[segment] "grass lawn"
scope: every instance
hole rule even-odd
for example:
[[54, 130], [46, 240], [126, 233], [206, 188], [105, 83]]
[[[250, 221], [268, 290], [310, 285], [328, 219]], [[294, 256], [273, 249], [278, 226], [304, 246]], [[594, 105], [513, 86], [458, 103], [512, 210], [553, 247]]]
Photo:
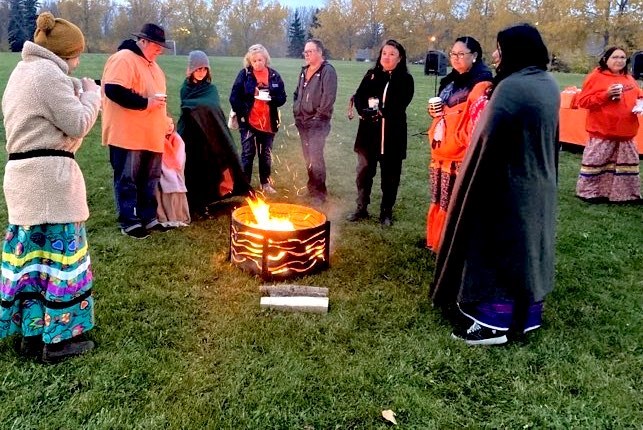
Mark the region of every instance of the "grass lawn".
[[[334, 61], [339, 77], [339, 92], [332, 132], [326, 147], [330, 196], [327, 214], [332, 223], [331, 268], [319, 274], [294, 281], [299, 284], [330, 288], [330, 311], [326, 316], [260, 311], [260, 281], [228, 263], [229, 208], [244, 203], [238, 199], [220, 206], [220, 216], [196, 222], [190, 227], [138, 241], [122, 236], [117, 228], [107, 150], [100, 145], [100, 125], [94, 127], [77, 156], [86, 180], [91, 216], [87, 223], [95, 281], [97, 328], [90, 333], [98, 348], [88, 355], [50, 367], [23, 360], [13, 350], [11, 340], [0, 340], [0, 429], [374, 429], [391, 427], [381, 417], [381, 410], [392, 409], [403, 429], [502, 428], [608, 429], [640, 428], [643, 421], [643, 320], [643, 211], [641, 206], [589, 205], [573, 197], [581, 154], [561, 153], [556, 287], [547, 300], [543, 328], [530, 335], [525, 345], [471, 348], [450, 339], [450, 328], [430, 306], [427, 291], [433, 275], [434, 257], [416, 245], [424, 236], [428, 195], [427, 99], [434, 94], [434, 77], [424, 77], [422, 66], [410, 66], [416, 81], [415, 97], [409, 109], [409, 148], [392, 229], [382, 229], [376, 219], [352, 225], [343, 218], [354, 207], [356, 159], [352, 148], [358, 122], [345, 119], [346, 102], [370, 64]], [[275, 58], [273, 65], [283, 75], [290, 101], [282, 108], [283, 126], [275, 140], [273, 175], [278, 194], [273, 201], [306, 203], [296, 191], [305, 187], [306, 175], [290, 107], [300, 61]], [[168, 76], [169, 110], [178, 118], [179, 108], [178, 89], [184, 77], [187, 57], [162, 57], [159, 61]], [[210, 58], [224, 107], [241, 58]], [[86, 54], [76, 75], [99, 78], [106, 55]], [[0, 92], [19, 56], [0, 53]], [[561, 87], [582, 84], [582, 75], [558, 75]], [[378, 209], [381, 194], [376, 184], [372, 209]], [[0, 224], [6, 224], [6, 208], [0, 203]]]

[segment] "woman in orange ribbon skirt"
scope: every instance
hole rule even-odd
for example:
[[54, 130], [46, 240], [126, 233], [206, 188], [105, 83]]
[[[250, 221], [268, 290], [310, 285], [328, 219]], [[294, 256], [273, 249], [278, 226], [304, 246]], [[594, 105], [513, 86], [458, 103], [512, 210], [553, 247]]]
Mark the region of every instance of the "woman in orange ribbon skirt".
[[636, 115], [632, 111], [639, 97], [643, 97], [642, 93], [633, 77], [627, 72], [628, 57], [622, 49], [611, 47], [601, 56], [598, 67], [586, 77], [581, 93], [576, 98], [577, 105], [588, 110], [586, 128], [589, 135], [589, 141], [584, 150], [581, 167], [576, 189], [576, 196], [588, 202], [597, 202], [606, 201], [617, 202], [638, 201], [640, 197], [640, 180], [638, 151], [633, 140], [638, 131], [639, 121]]

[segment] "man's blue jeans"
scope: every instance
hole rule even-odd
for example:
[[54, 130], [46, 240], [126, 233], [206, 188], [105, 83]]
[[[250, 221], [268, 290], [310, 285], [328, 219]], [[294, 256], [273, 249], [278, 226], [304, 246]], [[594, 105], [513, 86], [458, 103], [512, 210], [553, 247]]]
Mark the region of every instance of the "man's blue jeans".
[[138, 226], [148, 227], [157, 223], [157, 203], [154, 192], [158, 185], [161, 173], [161, 162], [162, 154], [143, 150], [129, 150], [110, 145], [110, 160], [114, 173], [114, 191], [119, 224], [123, 229], [128, 230]]
[[307, 186], [310, 197], [325, 201], [327, 193], [326, 184], [326, 170], [324, 156], [324, 151], [325, 143], [331, 128], [330, 121], [318, 120], [312, 120], [306, 123], [296, 122], [296, 125], [299, 132], [301, 141], [303, 154], [308, 174], [308, 181]]

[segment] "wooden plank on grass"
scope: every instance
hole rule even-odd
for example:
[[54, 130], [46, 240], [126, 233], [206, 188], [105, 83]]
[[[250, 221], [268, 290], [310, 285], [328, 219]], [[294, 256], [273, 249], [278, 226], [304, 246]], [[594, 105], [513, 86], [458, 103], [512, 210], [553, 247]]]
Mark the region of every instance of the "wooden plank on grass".
[[317, 297], [298, 296], [294, 297], [261, 297], [260, 304], [261, 308], [299, 312], [306, 312], [326, 314], [328, 311], [328, 305], [329, 301], [328, 297]]
[[261, 294], [265, 296], [276, 297], [298, 296], [321, 297], [328, 297], [328, 288], [323, 287], [319, 287], [296, 285], [261, 285], [260, 290]]

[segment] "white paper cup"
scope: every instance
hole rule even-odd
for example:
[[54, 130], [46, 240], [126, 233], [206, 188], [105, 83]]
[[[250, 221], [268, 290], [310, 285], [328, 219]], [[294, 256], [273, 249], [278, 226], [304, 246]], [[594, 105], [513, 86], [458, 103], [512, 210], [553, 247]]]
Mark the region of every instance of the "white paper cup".
[[617, 83], [618, 84], [613, 84], [612, 87], [618, 91], [618, 94], [612, 97], [612, 100], [616, 100], [620, 99], [623, 91], [623, 84]]
[[379, 105], [379, 99], [377, 98], [372, 97], [368, 99], [368, 103], [369, 109], [378, 109]]
[[428, 105], [430, 112], [431, 110], [434, 115], [439, 115], [442, 113], [443, 109], [443, 102], [441, 98], [439, 97], [433, 97], [428, 100]]

